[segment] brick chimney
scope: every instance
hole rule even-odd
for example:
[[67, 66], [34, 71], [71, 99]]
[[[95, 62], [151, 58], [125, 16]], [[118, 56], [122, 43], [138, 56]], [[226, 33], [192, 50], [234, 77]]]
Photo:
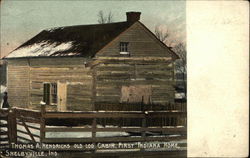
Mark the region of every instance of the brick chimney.
[[126, 12], [127, 18], [127, 22], [133, 23], [140, 20], [140, 18], [141, 12]]

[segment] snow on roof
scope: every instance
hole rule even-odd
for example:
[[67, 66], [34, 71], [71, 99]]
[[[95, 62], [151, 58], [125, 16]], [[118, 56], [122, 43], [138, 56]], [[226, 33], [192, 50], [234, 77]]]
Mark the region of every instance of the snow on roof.
[[52, 43], [48, 41], [43, 41], [39, 43], [34, 43], [34, 44], [23, 47], [19, 49], [15, 50], [10, 54], [6, 57], [12, 58], [10, 57], [25, 57], [42, 56], [40, 55], [46, 56], [50, 56], [56, 52], [59, 52], [68, 50], [73, 46], [72, 43], [73, 43], [72, 41], [65, 43], [61, 43], [59, 44], [55, 42], [52, 42]]
[[45, 30], [50, 32], [54, 32], [55, 30], [64, 29], [64, 27], [56, 27], [52, 28], [46, 29]]
[[51, 56], [55, 57], [66, 56], [75, 56], [86, 57], [90, 58], [94, 57], [97, 52], [121, 33], [133, 24], [125, 22], [118, 22], [116, 23], [103, 24], [85, 25], [69, 26], [61, 27], [57, 27], [49, 29], [45, 29], [10, 53], [9, 55], [5, 57], [6, 59], [11, 58], [34, 57], [46, 57]]

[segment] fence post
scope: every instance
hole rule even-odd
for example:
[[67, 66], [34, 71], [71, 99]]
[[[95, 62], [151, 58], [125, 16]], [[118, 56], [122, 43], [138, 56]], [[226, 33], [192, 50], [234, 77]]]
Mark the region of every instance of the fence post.
[[[147, 124], [146, 123], [146, 119], [147, 115], [146, 117], [147, 113], [144, 111], [143, 110], [144, 116], [142, 119], [142, 125], [141, 125], [144, 130], [142, 131], [141, 136], [143, 138], [143, 142], [147, 141], [146, 140], [146, 130]], [[145, 151], [145, 149], [143, 148], [139, 149], [142, 151]]]
[[96, 152], [97, 147], [96, 142], [96, 114], [98, 113], [94, 113], [95, 115], [94, 119], [93, 117], [92, 128], [92, 143], [94, 144], [94, 148], [93, 152]]
[[11, 124], [12, 136], [12, 142], [17, 143], [17, 127], [16, 114], [16, 110], [14, 107], [12, 110]]
[[41, 104], [41, 111], [40, 126], [40, 143], [42, 143], [45, 138], [45, 120], [44, 116], [46, 112], [45, 105], [47, 105], [43, 102], [39, 103]]
[[7, 116], [7, 121], [6, 119], [7, 123], [7, 128], [8, 134], [9, 144], [10, 146], [13, 141], [13, 136], [12, 123], [13, 125], [12, 120], [12, 114], [10, 110], [8, 108], [7, 114], [6, 118]]

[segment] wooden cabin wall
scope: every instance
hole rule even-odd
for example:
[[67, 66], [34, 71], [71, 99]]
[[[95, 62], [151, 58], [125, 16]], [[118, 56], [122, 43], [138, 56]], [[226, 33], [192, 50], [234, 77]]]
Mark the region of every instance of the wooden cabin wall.
[[48, 60], [37, 59], [31, 60], [30, 67], [31, 65], [31, 71], [30, 75], [31, 83], [30, 96], [31, 94], [30, 105], [32, 106], [36, 106], [38, 102], [42, 99], [43, 89], [43, 82], [59, 82], [67, 84], [67, 99], [66, 97], [67, 110], [90, 110], [92, 106], [92, 92], [91, 94], [92, 88], [92, 74], [89, 68], [85, 68], [84, 64], [84, 59], [68, 58], [60, 58], [58, 59], [46, 59]]
[[7, 79], [8, 97], [8, 101], [11, 107], [14, 106], [25, 108], [27, 108], [29, 104], [29, 66], [27, 60], [23, 60], [21, 59], [19, 60], [10, 60], [8, 61], [7, 74]]
[[[26, 66], [25, 68], [18, 66], [14, 69], [20, 73], [17, 74], [21, 74], [26, 77], [25, 83], [20, 85], [26, 88], [23, 95], [26, 94], [25, 99], [24, 105], [28, 105], [30, 109], [40, 109], [40, 103], [43, 99], [43, 83], [47, 82], [50, 83], [58, 83], [58, 82], [67, 84], [67, 91], [66, 89], [67, 97], [67, 110], [78, 110], [83, 109], [87, 110], [92, 108], [92, 74], [89, 68], [85, 68], [84, 64], [84, 59], [78, 58], [59, 58], [55, 59], [51, 58], [39, 59], [33, 59], [26, 60]], [[11, 67], [8, 72], [10, 72], [9, 74], [10, 78], [15, 78], [20, 82], [19, 80], [25, 77], [19, 76], [13, 76], [13, 68]], [[12, 87], [10, 90], [14, 89], [17, 91], [16, 85], [18, 88], [17, 82], [13, 82], [13, 79], [8, 81]], [[46, 109], [52, 110], [56, 110], [57, 106], [53, 105], [49, 105]], [[13, 102], [12, 99], [13, 94], [12, 90], [10, 94], [11, 103]], [[25, 89], [23, 88], [17, 93], [19, 94]], [[19, 62], [17, 59], [14, 63]], [[19, 106], [19, 105], [15, 103], [15, 106]]]
[[74, 82], [70, 84], [67, 85], [67, 110], [74, 111], [91, 111], [93, 107], [91, 106], [93, 105], [92, 100], [92, 78], [90, 77], [83, 80], [85, 80], [85, 81], [80, 83]]
[[122, 97], [121, 90], [123, 86], [151, 86], [152, 93], [150, 103], [165, 104], [170, 102], [173, 103], [174, 101], [174, 92], [173, 67], [171, 63], [152, 63], [143, 61], [139, 62], [135, 62], [131, 59], [130, 61], [125, 61], [122, 63], [112, 63], [106, 62], [105, 64], [101, 64], [95, 67], [96, 71], [96, 102], [108, 102], [115, 103], [120, 102]]

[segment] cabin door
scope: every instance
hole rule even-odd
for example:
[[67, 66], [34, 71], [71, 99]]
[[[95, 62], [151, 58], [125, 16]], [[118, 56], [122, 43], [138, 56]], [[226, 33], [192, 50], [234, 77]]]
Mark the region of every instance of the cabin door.
[[66, 105], [67, 103], [67, 99], [66, 101], [67, 95], [67, 84], [62, 82], [58, 82], [58, 92], [57, 90], [58, 96], [57, 94], [58, 98], [58, 104], [57, 108], [58, 106], [57, 110], [60, 111], [66, 111], [67, 109]]

